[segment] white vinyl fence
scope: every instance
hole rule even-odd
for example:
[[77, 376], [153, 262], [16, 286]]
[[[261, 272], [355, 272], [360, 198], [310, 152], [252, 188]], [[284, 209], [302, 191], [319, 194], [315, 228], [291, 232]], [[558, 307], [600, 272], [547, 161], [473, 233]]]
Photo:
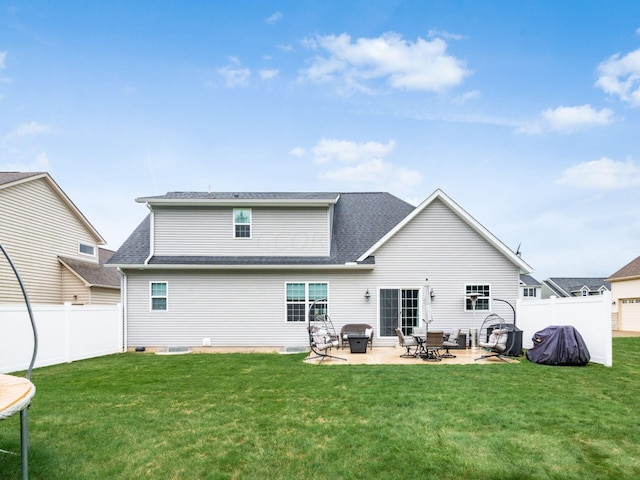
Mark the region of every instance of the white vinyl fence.
[[532, 337], [538, 331], [548, 326], [554, 326], [567, 325], [572, 326], [582, 335], [591, 357], [591, 362], [612, 366], [612, 340], [611, 321], [612, 299], [610, 291], [603, 294], [585, 297], [553, 298], [541, 300], [518, 300], [518, 310], [517, 326], [523, 330], [523, 348], [529, 348], [533, 346]]
[[[39, 344], [35, 367], [40, 367], [123, 352], [123, 325], [120, 305], [102, 305], [74, 306], [66, 304], [63, 305], [31, 305], [36, 324]], [[33, 349], [33, 336], [26, 305], [0, 305], [0, 373], [7, 373], [26, 369], [30, 362]]]

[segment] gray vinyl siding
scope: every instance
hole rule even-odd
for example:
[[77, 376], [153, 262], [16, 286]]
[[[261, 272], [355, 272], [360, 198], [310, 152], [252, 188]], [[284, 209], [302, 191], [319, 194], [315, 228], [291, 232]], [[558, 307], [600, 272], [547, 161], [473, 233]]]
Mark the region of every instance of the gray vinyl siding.
[[[286, 323], [285, 282], [327, 282], [329, 286], [329, 313], [337, 330], [346, 323], [367, 323], [373, 326], [376, 334], [374, 345], [395, 345], [398, 341], [394, 337], [380, 338], [378, 320], [378, 288], [417, 288], [424, 292], [427, 282], [437, 295], [432, 304], [434, 323], [429, 327], [449, 330], [454, 327], [470, 328], [473, 322], [472, 313], [464, 310], [465, 283], [491, 284], [493, 296], [510, 300], [515, 305], [518, 293], [519, 269], [442, 203], [436, 200], [375, 253], [375, 269], [354, 271], [243, 271], [231, 272], [175, 271], [153, 272], [132, 270], [127, 272], [128, 346], [200, 346], [204, 338], [210, 338], [213, 346], [305, 346], [308, 342], [305, 323]], [[150, 281], [166, 281], [168, 285], [168, 311], [151, 313], [149, 306], [149, 285]], [[508, 306], [495, 302], [492, 310], [511, 321], [511, 312]], [[477, 327], [488, 312], [476, 312]], [[372, 296], [367, 300], [364, 296], [367, 289]]]
[[[78, 241], [95, 245], [97, 241], [63, 201], [49, 186], [43, 178], [0, 189], [0, 238], [13, 259], [25, 284], [30, 300], [34, 303], [62, 303], [62, 286], [61, 269], [57, 257], [62, 256], [92, 260], [87, 255], [78, 255]], [[0, 257], [0, 303], [14, 303], [23, 301], [22, 294], [13, 274], [5, 260]]]
[[65, 267], [61, 265], [62, 293], [62, 302], [66, 302], [78, 305], [87, 305], [91, 303], [91, 297], [89, 289], [84, 282], [71, 272]]
[[[434, 290], [435, 297], [431, 304], [434, 322], [429, 326], [447, 331], [455, 327], [469, 328], [474, 324], [478, 328], [489, 312], [477, 311], [474, 318], [473, 312], [465, 311], [465, 284], [491, 284], [491, 296], [507, 300], [515, 306], [518, 297], [519, 279], [519, 268], [512, 263], [491, 244], [440, 201], [436, 200], [424, 210], [375, 253], [376, 267], [372, 275], [375, 285], [386, 288], [408, 288], [423, 287], [425, 293], [427, 285]], [[500, 315], [510, 322], [513, 316], [510, 308], [502, 302], [492, 302], [490, 311]], [[377, 303], [378, 295], [376, 290], [370, 301]]]
[[91, 304], [98, 305], [98, 304], [102, 305], [115, 304], [121, 303], [120, 289], [94, 286], [90, 288]]
[[203, 208], [165, 208], [154, 208], [154, 254], [160, 256], [166, 255], [209, 256], [329, 256], [329, 216], [327, 208], [252, 208], [251, 238], [234, 238], [233, 208]]

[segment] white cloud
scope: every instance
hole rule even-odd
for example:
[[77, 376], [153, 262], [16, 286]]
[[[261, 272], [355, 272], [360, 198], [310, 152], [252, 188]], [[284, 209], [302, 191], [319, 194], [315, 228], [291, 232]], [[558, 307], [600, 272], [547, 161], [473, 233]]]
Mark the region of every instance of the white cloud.
[[280, 70], [276, 69], [264, 69], [259, 72], [259, 74], [261, 79], [265, 80], [269, 80], [274, 78], [279, 74]]
[[448, 40], [457, 40], [457, 41], [465, 39], [464, 35], [450, 33], [450, 32], [434, 29], [430, 29], [428, 32], [428, 38], [442, 38]]
[[605, 190], [617, 190], [636, 187], [640, 186], [640, 168], [631, 160], [624, 162], [603, 157], [600, 159], [586, 162], [570, 167], [563, 172], [561, 177], [558, 181], [559, 184], [578, 187]]
[[302, 43], [305, 47], [326, 52], [325, 56], [319, 55], [313, 58], [309, 67], [301, 72], [301, 79], [318, 83], [336, 82], [342, 89], [372, 92], [371, 85], [375, 80], [384, 79], [391, 88], [440, 92], [460, 84], [471, 72], [466, 70], [464, 62], [446, 53], [447, 43], [439, 37], [429, 42], [419, 38], [414, 42], [404, 40], [401, 35], [394, 33], [388, 33], [376, 38], [359, 38], [353, 42], [349, 34], [310, 37]]
[[283, 16], [281, 12], [277, 11], [266, 19], [265, 22], [272, 25], [275, 24], [281, 20]]
[[384, 157], [395, 148], [395, 141], [391, 140], [385, 144], [373, 141], [358, 143], [352, 141], [322, 138], [312, 149], [316, 163], [326, 163], [335, 160], [343, 162], [353, 162], [367, 160], [374, 158]]
[[600, 64], [597, 69], [599, 77], [595, 84], [598, 87], [602, 89], [605, 93], [619, 97], [622, 101], [626, 102], [633, 106], [640, 106], [640, 48], [623, 56], [619, 52]]
[[454, 103], [462, 105], [463, 104], [470, 100], [475, 99], [480, 97], [480, 91], [478, 90], [473, 90], [464, 93], [456, 97], [452, 100]]
[[48, 133], [52, 130], [49, 126], [38, 123], [34, 121], [29, 123], [22, 125], [10, 132], [3, 137], [4, 140], [12, 140], [28, 136]]
[[51, 172], [52, 168], [49, 159], [45, 152], [40, 152], [33, 161], [24, 163], [19, 163], [17, 162], [0, 164], [0, 171], [8, 171], [31, 172], [37, 172], [44, 171]]
[[532, 135], [541, 134], [548, 131], [552, 132], [571, 133], [591, 126], [606, 125], [613, 123], [613, 111], [605, 107], [599, 111], [587, 104], [586, 105], [570, 107], [561, 106], [554, 109], [547, 109], [542, 112], [540, 119], [520, 126], [517, 132]]
[[300, 147], [294, 147], [289, 153], [297, 157], [301, 157], [305, 155], [306, 154], [306, 150], [304, 148]]
[[585, 126], [596, 125], [607, 125], [613, 122], [612, 116], [614, 112], [608, 108], [604, 108], [599, 111], [587, 104], [582, 106], [568, 107], [561, 106], [554, 109], [548, 109], [542, 112], [542, 116], [551, 130], [566, 132], [574, 131]]
[[381, 184], [394, 188], [406, 188], [414, 186], [420, 183], [422, 179], [420, 172], [410, 170], [403, 167], [398, 167], [379, 159], [371, 159], [354, 166], [350, 166], [335, 170], [322, 172], [319, 175], [320, 180], [325, 180], [356, 183]]
[[225, 85], [230, 88], [239, 87], [243, 87], [248, 86], [251, 73], [249, 69], [240, 67], [235, 67], [230, 65], [221, 68], [217, 70], [218, 74], [222, 76], [225, 81]]
[[282, 51], [286, 52], [290, 52], [294, 51], [294, 47], [292, 45], [288, 44], [281, 44], [276, 47]]
[[0, 51], [0, 69], [4, 69], [5, 67], [5, 60], [7, 52], [5, 51]]

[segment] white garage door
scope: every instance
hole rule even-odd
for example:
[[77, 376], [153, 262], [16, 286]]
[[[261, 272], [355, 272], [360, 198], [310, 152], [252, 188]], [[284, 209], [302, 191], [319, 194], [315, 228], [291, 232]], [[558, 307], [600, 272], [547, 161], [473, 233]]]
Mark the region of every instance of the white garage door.
[[640, 331], [640, 298], [634, 298], [630, 299], [620, 299], [620, 330], [627, 331]]

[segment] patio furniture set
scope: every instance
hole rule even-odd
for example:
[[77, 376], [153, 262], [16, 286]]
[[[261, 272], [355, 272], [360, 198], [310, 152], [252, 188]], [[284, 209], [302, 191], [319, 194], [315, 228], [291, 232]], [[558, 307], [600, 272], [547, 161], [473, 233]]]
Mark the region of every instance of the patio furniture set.
[[455, 329], [450, 333], [446, 334], [442, 331], [429, 331], [425, 329], [415, 328], [412, 334], [407, 336], [403, 334], [402, 330], [398, 328], [396, 332], [401, 347], [405, 348], [407, 351], [400, 356], [404, 358], [420, 358], [426, 361], [440, 361], [445, 358], [455, 358], [456, 356], [449, 351], [452, 349], [465, 349], [467, 346], [467, 334], [460, 331], [460, 329]]

